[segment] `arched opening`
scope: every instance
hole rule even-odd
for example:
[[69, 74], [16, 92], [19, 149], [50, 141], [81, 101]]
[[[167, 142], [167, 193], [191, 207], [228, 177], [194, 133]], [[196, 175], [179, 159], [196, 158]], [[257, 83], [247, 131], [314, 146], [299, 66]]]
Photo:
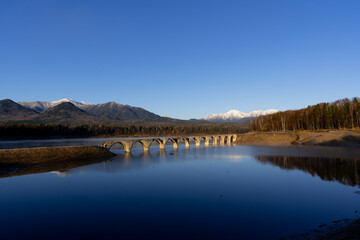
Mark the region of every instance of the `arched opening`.
[[206, 141], [206, 138], [205, 137], [201, 137], [200, 140], [200, 146], [204, 146]]
[[192, 145], [199, 145], [200, 143], [197, 138], [194, 137], [189, 139], [189, 144]]
[[186, 141], [185, 143], [186, 139], [182, 138], [180, 139], [178, 139], [177, 144], [178, 142], [178, 147], [182, 149], [186, 148]]
[[143, 153], [144, 151], [144, 147], [142, 142], [140, 141], [136, 141], [136, 143], [135, 141], [131, 147], [131, 152], [135, 155], [139, 155]]
[[213, 136], [211, 136], [210, 139], [210, 144], [214, 146], [216, 146], [217, 145], [219, 141], [218, 141], [217, 137]]
[[223, 136], [219, 136], [218, 138], [218, 142], [221, 146], [222, 145], [226, 142], [225, 141]]
[[160, 144], [157, 140], [153, 140], [150, 145], [149, 147], [149, 151], [155, 152], [160, 150]]
[[121, 142], [117, 142], [110, 146], [109, 150], [114, 153], [117, 154], [125, 154], [125, 151], [124, 146]]
[[174, 145], [176, 149], [178, 145], [177, 144], [175, 140], [171, 138], [170, 138], [166, 140], [165, 144], [165, 148], [174, 148]]

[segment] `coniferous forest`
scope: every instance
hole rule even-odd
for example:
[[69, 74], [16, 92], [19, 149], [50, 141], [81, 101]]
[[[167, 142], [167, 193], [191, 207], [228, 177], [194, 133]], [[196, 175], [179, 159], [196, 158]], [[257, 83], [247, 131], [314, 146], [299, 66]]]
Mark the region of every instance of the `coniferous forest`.
[[250, 127], [254, 131], [286, 131], [309, 130], [338, 129], [352, 129], [360, 127], [360, 99], [356, 97], [351, 100], [346, 98], [330, 103], [322, 103], [298, 110], [279, 112], [274, 114], [261, 116], [253, 120]]
[[248, 127], [243, 125], [229, 124], [212, 124], [190, 125], [133, 125], [69, 125], [53, 124], [3, 123], [0, 126], [0, 139], [26, 139], [49, 138], [61, 138], [84, 137], [117, 137], [140, 136], [177, 136], [186, 135], [209, 134], [243, 133], [248, 131]]

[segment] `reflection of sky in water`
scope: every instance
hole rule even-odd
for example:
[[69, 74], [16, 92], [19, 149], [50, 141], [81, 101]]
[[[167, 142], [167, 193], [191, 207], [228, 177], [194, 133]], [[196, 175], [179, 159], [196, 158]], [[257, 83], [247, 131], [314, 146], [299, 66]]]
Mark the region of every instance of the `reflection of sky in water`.
[[[174, 151], [170, 145], [165, 152], [151, 149], [149, 153], [143, 153], [140, 149], [131, 154], [123, 154], [103, 162], [77, 168], [64, 172], [47, 173], [0, 179], [0, 229], [2, 235], [20, 239], [26, 236], [47, 239], [49, 235], [64, 239], [69, 237], [94, 238], [130, 238], [147, 238], [151, 237], [159, 239], [187, 238], [194, 239], [276, 239], [280, 236], [286, 236], [307, 231], [321, 224], [338, 219], [355, 217], [354, 211], [360, 208], [360, 196], [354, 193], [358, 188], [339, 183], [321, 180], [316, 173], [313, 177], [306, 169], [285, 169], [287, 158], [260, 158], [257, 156], [279, 156], [283, 154], [292, 156], [329, 154], [342, 152], [341, 147], [335, 150], [320, 148], [313, 150], [306, 148], [304, 153], [300, 148], [243, 147], [218, 147], [181, 149]], [[346, 154], [355, 154], [356, 150], [348, 150]], [[311, 164], [304, 167], [317, 171]], [[328, 161], [322, 158], [317, 162]], [[333, 170], [330, 163], [328, 171]]]

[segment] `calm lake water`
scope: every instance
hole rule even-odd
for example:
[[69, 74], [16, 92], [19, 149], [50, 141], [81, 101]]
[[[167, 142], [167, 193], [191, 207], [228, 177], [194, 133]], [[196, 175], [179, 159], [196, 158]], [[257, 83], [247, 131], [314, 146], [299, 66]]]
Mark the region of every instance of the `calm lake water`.
[[107, 161], [75, 168], [65, 171], [59, 171], [0, 178], [0, 239], [250, 239], [277, 239], [311, 231], [320, 225], [347, 218], [351, 219], [359, 217], [360, 204], [359, 183], [360, 162], [356, 160], [360, 155], [359, 149], [351, 149], [323, 147], [259, 147], [241, 146], [205, 147], [185, 149], [182, 145], [175, 152], [169, 145], [164, 152], [153, 147], [147, 155], [137, 148], [132, 154], [121, 154]]

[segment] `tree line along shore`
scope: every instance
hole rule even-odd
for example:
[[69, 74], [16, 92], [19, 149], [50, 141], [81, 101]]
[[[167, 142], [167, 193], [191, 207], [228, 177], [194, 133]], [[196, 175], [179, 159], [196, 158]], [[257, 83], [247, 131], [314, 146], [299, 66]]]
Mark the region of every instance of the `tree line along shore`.
[[131, 125], [74, 125], [52, 124], [41, 124], [19, 123], [0, 123], [0, 139], [30, 139], [53, 138], [78, 138], [101, 137], [123, 137], [146, 136], [173, 136], [194, 135], [206, 133], [209, 134], [236, 134], [248, 132], [249, 128], [247, 126], [236, 124], [210, 124], [188, 125], [176, 125], [160, 124], [154, 125], [150, 124], [142, 125], [137, 124]]
[[322, 103], [298, 110], [291, 110], [258, 117], [251, 123], [250, 128], [253, 131], [295, 131], [310, 130], [312, 131], [328, 129], [353, 129], [360, 128], [360, 103], [359, 98], [356, 97], [351, 100], [347, 99], [343, 99], [330, 103]]

